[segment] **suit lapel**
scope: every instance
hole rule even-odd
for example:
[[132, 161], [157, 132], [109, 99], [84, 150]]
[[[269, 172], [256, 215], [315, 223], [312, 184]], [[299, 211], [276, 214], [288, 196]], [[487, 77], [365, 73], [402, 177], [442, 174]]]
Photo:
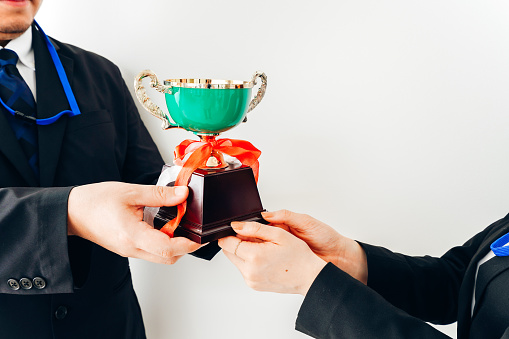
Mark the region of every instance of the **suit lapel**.
[[509, 269], [509, 257], [498, 257], [496, 256], [484, 264], [480, 266], [479, 273], [477, 279], [475, 288], [476, 292], [475, 294], [476, 300], [474, 311], [472, 317], [475, 317], [478, 308], [481, 303], [483, 298], [484, 292], [491, 281], [500, 274]]
[[463, 281], [458, 300], [458, 338], [468, 338], [468, 333], [470, 328], [471, 318], [471, 307], [475, 281], [475, 276], [477, 269], [477, 264], [483, 257], [487, 255], [490, 250], [490, 245], [501, 236], [509, 231], [509, 224], [504, 225], [504, 226], [486, 237], [479, 248], [479, 251], [474, 255], [464, 276]]
[[[37, 112], [38, 118], [48, 118], [64, 110], [69, 109], [69, 105], [59, 78], [52, 60], [46, 45], [39, 33], [34, 27], [33, 42], [35, 56], [36, 70]], [[54, 123], [44, 126], [38, 126], [39, 157], [40, 175], [40, 180], [41, 186], [52, 186], [54, 179], [61, 149], [62, 142], [67, 124], [67, 117], [65, 114]], [[59, 55], [61, 61], [63, 65], [68, 78], [71, 83], [72, 78], [73, 62], [72, 60], [63, 56]]]

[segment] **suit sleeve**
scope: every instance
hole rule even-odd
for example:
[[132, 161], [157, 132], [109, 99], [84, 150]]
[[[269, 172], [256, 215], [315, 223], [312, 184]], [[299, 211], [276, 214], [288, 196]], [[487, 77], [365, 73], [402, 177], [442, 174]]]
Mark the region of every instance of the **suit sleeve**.
[[442, 338], [446, 336], [425, 323], [446, 324], [456, 321], [458, 308], [458, 293], [466, 270], [478, 248], [489, 232], [507, 222], [507, 215], [472, 238], [463, 245], [453, 248], [439, 258], [426, 256], [422, 257], [412, 257], [392, 252], [384, 248], [361, 243], [366, 253], [368, 262], [368, 287], [362, 284], [330, 263], [322, 271], [316, 278], [301, 307], [297, 321], [296, 329], [307, 334], [320, 338]]
[[346, 338], [350, 339], [361, 338], [450, 338], [419, 319], [414, 317], [392, 305], [376, 292], [356, 280], [329, 262], [316, 278], [307, 295], [300, 309], [296, 324], [297, 330], [316, 338]]
[[432, 257], [428, 256], [414, 257], [392, 252], [384, 248], [361, 243], [366, 253], [368, 261], [368, 286], [382, 296], [391, 304], [420, 319], [436, 324], [448, 324], [457, 320], [459, 291], [466, 271], [482, 242], [493, 229], [507, 223], [508, 216], [494, 223], [462, 245], [452, 248], [441, 257]]
[[[67, 240], [67, 200], [71, 187], [53, 188], [4, 188], [0, 189], [0, 248], [0, 293], [19, 294], [25, 295], [32, 294], [69, 293], [73, 291], [73, 279], [71, 273], [68, 255]], [[37, 277], [43, 278], [47, 285], [42, 289], [38, 289], [33, 286], [29, 289], [20, 288], [16, 291], [7, 284], [8, 280], [13, 279], [19, 282], [24, 277], [31, 281]]]

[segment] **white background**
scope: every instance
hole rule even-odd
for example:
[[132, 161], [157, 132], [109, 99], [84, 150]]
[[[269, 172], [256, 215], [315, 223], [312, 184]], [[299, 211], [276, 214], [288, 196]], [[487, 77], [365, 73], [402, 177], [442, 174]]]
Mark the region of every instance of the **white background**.
[[[440, 255], [509, 212], [509, 156], [509, 3], [505, 1], [408, 1], [358, 1], [206, 0], [173, 1], [169, 0], [90, 0], [84, 1], [46, 0], [36, 18], [49, 35], [105, 56], [119, 66], [130, 89], [135, 75], [145, 68], [154, 70], [161, 79], [191, 77], [250, 80], [253, 71], [262, 70], [268, 75], [268, 88], [264, 100], [250, 115], [249, 121], [222, 136], [249, 140], [261, 150], [259, 190], [266, 210], [289, 209], [316, 216], [350, 237], [412, 255]], [[237, 270], [221, 253], [209, 263], [187, 256], [171, 267], [132, 260], [132, 268], [149, 338], [306, 338], [292, 328], [303, 297], [251, 291], [245, 284]], [[184, 131], [161, 131], [160, 121], [137, 107], [166, 161], [170, 162], [174, 145], [193, 135]], [[162, 95], [152, 92], [153, 100], [164, 106]], [[454, 337], [455, 325], [441, 328]]]

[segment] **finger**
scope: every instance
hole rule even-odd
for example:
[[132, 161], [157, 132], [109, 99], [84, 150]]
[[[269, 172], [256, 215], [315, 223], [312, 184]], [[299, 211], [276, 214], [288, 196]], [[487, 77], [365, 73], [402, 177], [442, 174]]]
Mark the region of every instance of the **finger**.
[[292, 232], [290, 230], [290, 227], [288, 225], [280, 223], [270, 223], [270, 226], [277, 227], [284, 230], [288, 232]]
[[231, 225], [235, 232], [240, 235], [246, 237], [252, 237], [260, 239], [266, 241], [278, 243], [280, 241], [281, 237], [284, 232], [279, 228], [254, 222], [232, 222]]
[[[248, 259], [262, 249], [264, 242], [260, 242], [258, 241], [254, 242], [250, 241], [243, 241], [237, 237], [231, 236], [230, 237], [226, 237], [219, 240], [219, 245], [227, 255], [227, 253], [237, 257], [243, 262]], [[230, 256], [227, 257], [230, 258]]]
[[263, 242], [265, 241], [258, 238], [251, 237], [245, 236], [238, 234], [237, 233], [236, 237], [243, 241], [258, 242]]
[[143, 260], [155, 263], [160, 264], [170, 265], [176, 263], [182, 256], [183, 255], [178, 256], [174, 256], [170, 258], [163, 257], [155, 255], [151, 253], [138, 249], [133, 253], [132, 253], [129, 257]]
[[223, 250], [223, 252], [228, 259], [241, 271], [241, 274], [244, 268], [245, 264], [245, 261], [234, 254], [227, 251]]
[[243, 261], [251, 261], [258, 257], [262, 254], [267, 250], [267, 246], [270, 245], [275, 246], [273, 242], [259, 242], [245, 241], [241, 241], [235, 249], [234, 254]]
[[185, 186], [179, 186], [173, 187], [149, 185], [131, 185], [133, 190], [131, 193], [131, 203], [136, 206], [162, 207], [163, 206], [175, 206], [185, 201], [188, 195], [188, 188]]
[[[178, 236], [180, 237], [169, 238], [170, 242], [170, 244], [173, 248], [172, 253], [174, 255], [180, 256], [178, 255], [184, 255], [195, 251], [201, 248], [202, 244], [197, 243], [187, 238]], [[164, 250], [162, 253], [164, 254]]]
[[284, 224], [292, 228], [297, 229], [302, 229], [303, 226], [309, 224], [313, 220], [310, 216], [303, 214], [296, 213], [286, 210], [281, 210], [273, 212], [262, 212], [262, 217], [271, 223], [278, 224]]
[[228, 252], [232, 254], [235, 254], [237, 249], [239, 245], [242, 240], [234, 236], [230, 236], [220, 239], [219, 238], [218, 244], [223, 250]]
[[201, 245], [183, 237], [179, 237], [171, 238], [158, 230], [151, 228], [147, 223], [145, 227], [140, 229], [135, 235], [135, 244], [136, 248], [160, 257], [168, 259], [175, 256], [180, 256], [188, 253], [193, 252], [201, 247]]

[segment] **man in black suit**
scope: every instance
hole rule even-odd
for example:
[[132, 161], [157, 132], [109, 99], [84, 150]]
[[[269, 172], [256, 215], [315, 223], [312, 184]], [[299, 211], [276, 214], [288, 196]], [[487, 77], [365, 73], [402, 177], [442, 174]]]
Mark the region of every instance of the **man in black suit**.
[[[0, 111], [0, 338], [145, 338], [140, 308], [132, 285], [127, 256], [159, 263], [173, 264], [180, 256], [198, 249], [199, 245], [184, 238], [170, 238], [142, 221], [143, 206], [175, 205], [187, 199], [187, 188], [171, 188], [148, 185], [155, 182], [163, 165], [163, 160], [140, 118], [118, 68], [103, 57], [51, 39], [57, 52], [77, 101], [81, 114], [71, 117], [65, 115], [50, 125], [36, 127], [38, 159], [36, 172], [29, 165], [24, 146], [10, 124], [15, 118], [2, 106]], [[69, 103], [42, 34], [32, 23], [42, 0], [1, 0], [0, 5], [0, 45], [16, 52], [19, 58], [16, 67], [35, 97], [37, 119], [45, 119], [69, 108]]]
[[262, 214], [275, 227], [254, 223], [231, 223], [238, 236], [221, 239], [219, 243], [227, 257], [238, 267], [249, 286], [257, 290], [285, 293], [297, 293], [305, 295], [296, 323], [296, 329], [316, 338], [448, 338], [444, 334], [426, 323], [447, 324], [458, 321], [458, 339], [475, 338], [509, 338], [509, 256], [495, 256], [490, 249], [491, 244], [509, 232], [509, 215], [491, 225], [461, 246], [453, 248], [439, 258], [426, 257], [411, 257], [395, 253], [383, 248], [357, 242], [340, 235], [331, 227], [309, 216], [285, 211]]

